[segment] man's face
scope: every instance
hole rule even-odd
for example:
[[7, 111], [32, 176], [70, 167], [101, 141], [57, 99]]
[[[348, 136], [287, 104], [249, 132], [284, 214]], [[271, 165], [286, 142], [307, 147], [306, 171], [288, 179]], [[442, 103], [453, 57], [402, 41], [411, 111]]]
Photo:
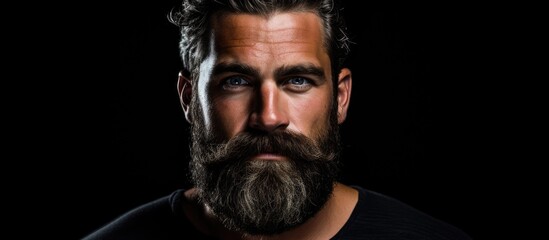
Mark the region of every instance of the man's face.
[[289, 130], [311, 136], [319, 132], [326, 125], [331, 105], [332, 88], [330, 60], [323, 43], [322, 30], [319, 18], [311, 13], [282, 13], [267, 19], [261, 16], [236, 14], [217, 15], [213, 20], [213, 39], [210, 54], [200, 67], [200, 74], [197, 89], [206, 127], [226, 140], [249, 128], [271, 131], [275, 129]]
[[191, 169], [194, 181], [201, 194], [201, 199], [221, 220], [229, 228], [255, 234], [274, 234], [301, 224], [320, 209], [331, 193], [337, 169], [336, 161], [338, 141], [336, 104], [334, 105], [332, 76], [329, 57], [324, 46], [321, 21], [315, 14], [302, 12], [276, 14], [267, 18], [256, 15], [234, 14], [218, 14], [212, 18], [212, 38], [210, 55], [201, 63], [199, 79], [193, 85], [193, 98], [191, 102], [193, 142]]

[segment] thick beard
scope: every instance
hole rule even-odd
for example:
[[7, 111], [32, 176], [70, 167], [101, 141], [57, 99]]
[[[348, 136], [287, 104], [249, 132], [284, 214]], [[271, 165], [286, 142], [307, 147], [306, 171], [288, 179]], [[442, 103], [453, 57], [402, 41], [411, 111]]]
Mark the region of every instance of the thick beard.
[[[280, 233], [303, 223], [320, 210], [331, 196], [338, 172], [339, 134], [335, 115], [331, 116], [328, 126], [313, 140], [303, 135], [286, 131], [277, 131], [269, 133], [244, 132], [223, 143], [213, 139], [217, 137], [207, 136], [203, 121], [195, 113], [192, 128], [193, 143], [192, 147], [191, 176], [195, 185], [199, 190], [200, 201], [207, 205], [226, 228], [254, 235], [268, 235]], [[288, 161], [250, 160], [252, 156], [263, 152], [278, 153], [287, 157]]]

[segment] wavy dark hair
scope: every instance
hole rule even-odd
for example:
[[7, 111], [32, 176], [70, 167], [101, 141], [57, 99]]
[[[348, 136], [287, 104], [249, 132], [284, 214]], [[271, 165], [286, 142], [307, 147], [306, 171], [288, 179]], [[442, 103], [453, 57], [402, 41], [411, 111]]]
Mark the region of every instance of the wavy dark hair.
[[171, 11], [168, 16], [169, 20], [180, 28], [181, 39], [179, 44], [184, 73], [189, 74], [189, 77], [197, 76], [199, 65], [209, 53], [210, 27], [211, 16], [219, 12], [240, 13], [254, 14], [267, 16], [277, 12], [288, 12], [292, 11], [311, 12], [319, 16], [324, 27], [324, 38], [325, 46], [330, 57], [332, 70], [334, 81], [337, 79], [337, 75], [349, 53], [349, 45], [350, 43], [344, 19], [341, 14], [342, 9], [338, 0], [183, 0], [182, 5], [178, 8]]

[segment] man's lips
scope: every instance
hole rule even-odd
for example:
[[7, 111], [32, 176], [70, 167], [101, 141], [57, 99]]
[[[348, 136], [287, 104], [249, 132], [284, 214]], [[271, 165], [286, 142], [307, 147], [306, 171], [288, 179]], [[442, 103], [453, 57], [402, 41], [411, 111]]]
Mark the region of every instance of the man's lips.
[[274, 153], [261, 153], [252, 157], [251, 159], [256, 160], [271, 160], [278, 161], [287, 160], [287, 157], [283, 155]]

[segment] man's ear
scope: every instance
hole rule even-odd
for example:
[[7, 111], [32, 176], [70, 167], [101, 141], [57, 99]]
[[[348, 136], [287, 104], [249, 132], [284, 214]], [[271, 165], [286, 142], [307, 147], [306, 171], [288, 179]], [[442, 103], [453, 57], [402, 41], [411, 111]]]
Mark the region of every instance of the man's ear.
[[183, 72], [179, 72], [177, 86], [180, 102], [181, 105], [183, 109], [186, 120], [190, 123], [191, 121], [190, 107], [190, 103], [192, 98], [192, 84], [189, 76], [185, 76]]
[[339, 124], [343, 123], [346, 118], [347, 113], [350, 102], [351, 93], [352, 85], [352, 80], [351, 71], [347, 68], [343, 68], [340, 72], [338, 76], [337, 92], [338, 110], [338, 122]]

